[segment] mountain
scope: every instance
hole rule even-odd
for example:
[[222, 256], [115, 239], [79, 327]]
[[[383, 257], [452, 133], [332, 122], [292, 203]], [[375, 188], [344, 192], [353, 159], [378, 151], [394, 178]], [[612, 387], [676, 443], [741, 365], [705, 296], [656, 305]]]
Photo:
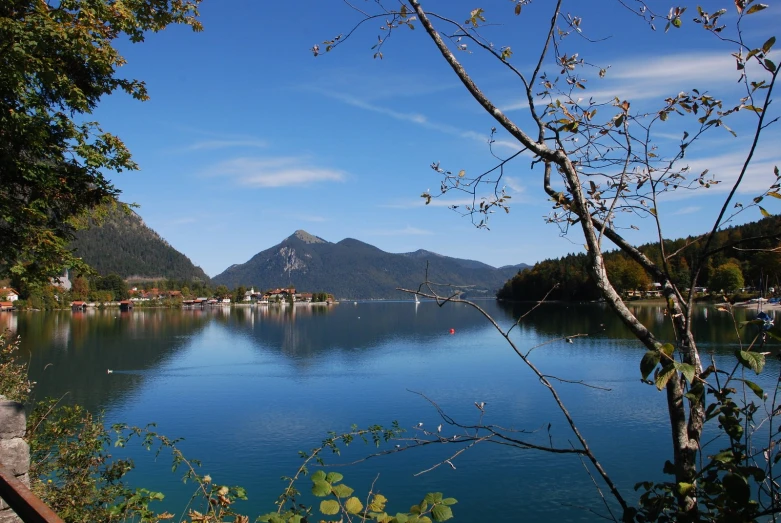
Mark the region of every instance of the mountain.
[[126, 279], [156, 279], [163, 278], [190, 281], [194, 279], [208, 281], [208, 277], [200, 267], [195, 266], [189, 258], [175, 249], [154, 231], [145, 225], [140, 216], [132, 211], [126, 213], [119, 208], [111, 208], [100, 225], [93, 223], [89, 229], [78, 231], [71, 245], [76, 254], [102, 275], [115, 273]]
[[[450, 284], [474, 297], [492, 297], [507, 279], [517, 273], [518, 266], [497, 269], [481, 262], [448, 257], [424, 250], [400, 254], [388, 253], [366, 243], [348, 238], [334, 244], [300, 229], [279, 244], [257, 254], [244, 264], [233, 265], [211, 280], [214, 285], [223, 284], [231, 288], [241, 285], [267, 289], [293, 285], [299, 290], [314, 292], [329, 292], [342, 299], [371, 298], [377, 299], [404, 298], [404, 294], [394, 290], [398, 287], [416, 289], [425, 279], [426, 263], [429, 263], [429, 280]], [[441, 294], [448, 294], [449, 289], [442, 287], [438, 289]]]

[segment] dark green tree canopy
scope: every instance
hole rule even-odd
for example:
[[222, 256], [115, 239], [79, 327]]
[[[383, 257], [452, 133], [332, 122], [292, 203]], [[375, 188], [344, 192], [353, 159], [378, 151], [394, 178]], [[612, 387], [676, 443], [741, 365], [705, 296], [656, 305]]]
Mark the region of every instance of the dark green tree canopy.
[[202, 29], [197, 19], [199, 0], [3, 0], [0, 4], [0, 254], [0, 277], [12, 274], [24, 282], [43, 281], [60, 273], [64, 265], [84, 269], [67, 247], [74, 231], [84, 223], [86, 213], [100, 203], [115, 200], [119, 191], [104, 173], [137, 169], [129, 152], [119, 138], [103, 130], [88, 117], [102, 96], [120, 89], [139, 100], [146, 100], [147, 93], [143, 82], [117, 76], [117, 69], [126, 62], [113, 45], [116, 38], [125, 37], [134, 42], [142, 42], [147, 31], [159, 31], [171, 24], [187, 24], [197, 31]]

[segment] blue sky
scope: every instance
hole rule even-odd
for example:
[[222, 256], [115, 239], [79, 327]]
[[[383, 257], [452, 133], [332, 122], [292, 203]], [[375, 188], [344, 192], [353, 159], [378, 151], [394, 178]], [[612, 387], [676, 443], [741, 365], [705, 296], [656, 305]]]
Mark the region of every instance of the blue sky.
[[[111, 175], [126, 201], [136, 203], [145, 222], [212, 276], [303, 229], [334, 243], [349, 236], [394, 253], [422, 248], [450, 256], [474, 259], [496, 266], [529, 263], [584, 249], [578, 233], [560, 238], [557, 227], [543, 223], [551, 209], [542, 189], [541, 168], [530, 170], [529, 158], [521, 158], [508, 169], [504, 182], [513, 198], [511, 213], [491, 216], [490, 231], [474, 229], [470, 221], [445, 208], [458, 198], [425, 204], [419, 194], [439, 187], [440, 178], [428, 165], [438, 161], [450, 169], [477, 173], [493, 166], [486, 142], [494, 121], [471, 99], [423, 31], [398, 30], [385, 44], [382, 61], [372, 57], [380, 25], [371, 21], [336, 50], [314, 59], [310, 47], [349, 29], [358, 18], [344, 2], [280, 2], [205, 0], [201, 10], [205, 31], [197, 34], [178, 26], [148, 37], [144, 44], [118, 44], [128, 62], [119, 74], [145, 80], [152, 100], [142, 103], [120, 93], [104, 99], [93, 115], [105, 129], [123, 138], [142, 171]], [[591, 62], [611, 66], [605, 79], [590, 79], [584, 97], [631, 99], [633, 109], [658, 108], [665, 98], [696, 87], [733, 101], [740, 95], [730, 44], [721, 43], [691, 22], [693, 7], [684, 16], [684, 28], [664, 33], [661, 20], [655, 33], [615, 1], [588, 2], [591, 11], [571, 12], [583, 18], [582, 31], [598, 43], [569, 39], [572, 49]], [[483, 7], [489, 20], [502, 23], [485, 31], [495, 44], [513, 46], [512, 64], [527, 73], [534, 66], [548, 15], [549, 2], [533, 2], [516, 18], [508, 0], [488, 0], [475, 4], [457, 0], [423, 1], [423, 7], [464, 21], [473, 8]], [[752, 116], [745, 110], [731, 123], [739, 138], [717, 129], [686, 157], [694, 173], [706, 169], [726, 180], [733, 179], [745, 152]], [[729, 186], [726, 182], [712, 189], [671, 196], [660, 206], [666, 238], [698, 233], [708, 229]], [[519, 124], [528, 125], [520, 85], [505, 71], [476, 50], [458, 54], [485, 92]], [[768, 129], [739, 200], [746, 201], [773, 183], [772, 166], [779, 162], [777, 128]], [[744, 21], [744, 37], [760, 46], [779, 25], [779, 9], [773, 7]], [[632, 222], [641, 230], [626, 233], [637, 244], [653, 239], [653, 223], [646, 219]], [[660, 144], [674, 147], [686, 125], [671, 117], [669, 136], [659, 136]], [[506, 155], [516, 150], [508, 136], [499, 133], [495, 150]], [[736, 19], [733, 2], [723, 0], [728, 25]], [[761, 218], [755, 209], [738, 218], [738, 223]], [[773, 214], [779, 213], [778, 201], [762, 203]], [[658, 4], [664, 14], [670, 5]]]

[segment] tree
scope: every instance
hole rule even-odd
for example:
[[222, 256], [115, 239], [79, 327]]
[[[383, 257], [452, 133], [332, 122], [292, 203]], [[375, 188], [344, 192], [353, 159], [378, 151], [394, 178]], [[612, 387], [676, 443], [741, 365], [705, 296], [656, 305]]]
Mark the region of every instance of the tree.
[[230, 292], [226, 285], [220, 285], [215, 288], [214, 294], [216, 297], [221, 299], [229, 296]]
[[[440, 190], [421, 194], [427, 204], [452, 192], [471, 199], [471, 205], [451, 207], [484, 229], [494, 211], [510, 211], [510, 198], [502, 184], [504, 173], [524, 158], [529, 171], [536, 170], [540, 184], [553, 207], [546, 221], [565, 234], [582, 235], [588, 273], [606, 303], [647, 350], [640, 364], [642, 379], [665, 392], [673, 445], [669, 482], [644, 484], [640, 511], [628, 505], [577, 429], [547, 376], [539, 371], [528, 356], [513, 345], [516, 352], [554, 396], [571, 425], [578, 451], [587, 458], [622, 510], [621, 519], [753, 519], [781, 511], [773, 466], [778, 447], [774, 441], [758, 454], [749, 449], [742, 427], [761, 406], [752, 403], [740, 409], [712, 367], [704, 367], [692, 328], [693, 288], [710, 261], [741, 245], [747, 238], [729, 238], [719, 245], [718, 230], [751, 208], [768, 217], [770, 213], [761, 204], [765, 198], [781, 198], [779, 168], [767, 173], [766, 190], [744, 186], [762, 137], [779, 117], [770, 110], [779, 69], [769, 55], [776, 41], [763, 23], [765, 5], [749, 0], [734, 0], [727, 9], [710, 12], [697, 8], [693, 21], [731, 62], [723, 72], [732, 71], [742, 90], [734, 99], [723, 101], [708, 93], [708, 86], [673, 86], [653, 104], [616, 97], [590, 96], [587, 88], [612, 72], [588, 54], [602, 39], [589, 36], [584, 19], [568, 11], [588, 9], [578, 1], [565, 8], [563, 0], [547, 3], [542, 19], [533, 17], [541, 12], [527, 0], [513, 0], [504, 13], [477, 8], [469, 12], [428, 12], [419, 0], [354, 4], [346, 2], [360, 21], [350, 30], [311, 48], [315, 57], [339, 47], [369, 22], [381, 23], [381, 35], [373, 43], [374, 58], [382, 58], [390, 37], [404, 28], [422, 28], [430, 44], [473, 99], [495, 122], [488, 142], [493, 164], [479, 175], [469, 174], [458, 166], [447, 168], [437, 161], [430, 166], [441, 178]], [[737, 171], [717, 208], [710, 231], [690, 241], [689, 277], [684, 281], [675, 278], [681, 251], [669, 250], [659, 203], [674, 192], [711, 189], [722, 182], [706, 169], [691, 172], [688, 160], [694, 152], [709, 157], [714, 149], [705, 139], [721, 137], [739, 127], [747, 130]], [[625, 304], [611, 278], [603, 252], [611, 243], [660, 285], [675, 335], [667, 340], [644, 325]], [[611, 29], [636, 37], [640, 25], [674, 31], [684, 27], [684, 6], [660, 14], [654, 1], [616, 1], [610, 13]], [[476, 78], [493, 65], [516, 83], [504, 87], [522, 92], [525, 108], [521, 117], [511, 117], [479, 87]], [[731, 445], [715, 457], [699, 452], [704, 423], [715, 416]], [[653, 252], [641, 252], [624, 233], [640, 218], [650, 221], [659, 241]], [[757, 351], [768, 334], [779, 336], [778, 328], [768, 326], [750, 351], [739, 351], [737, 365], [761, 372], [765, 357]], [[527, 44], [519, 54], [501, 40], [545, 26], [537, 55]], [[502, 156], [495, 146], [498, 140], [514, 142], [517, 151]], [[428, 282], [415, 292], [442, 299]], [[747, 200], [736, 200], [741, 189], [752, 192]], [[681, 138], [673, 141], [665, 136], [671, 131]], [[759, 386], [745, 384], [761, 397]], [[704, 397], [713, 396], [706, 411]], [[764, 457], [754, 470], [755, 456]], [[447, 3], [441, 9], [459, 9]]]
[[198, 32], [202, 28], [197, 19], [199, 0], [136, 0], [129, 2], [74, 0], [47, 2], [40, 0], [5, 0], [0, 5], [0, 178], [0, 278], [12, 273], [24, 281], [43, 282], [61, 273], [65, 266], [87, 271], [86, 266], [67, 247], [76, 229], [85, 225], [87, 213], [99, 204], [114, 201], [120, 192], [105, 174], [138, 169], [120, 138], [102, 130], [98, 123], [89, 121], [89, 117], [102, 97], [119, 89], [139, 100], [148, 99], [144, 82], [118, 76], [117, 71], [126, 61], [112, 45], [117, 38], [141, 43], [148, 31], [157, 32], [172, 24], [186, 24]]
[[89, 294], [90, 289], [89, 286], [89, 281], [83, 276], [79, 274], [72, 282], [71, 295], [74, 300], [86, 300]]
[[715, 269], [710, 279], [709, 286], [712, 291], [717, 292], [721, 291], [726, 292], [733, 292], [744, 287], [744, 280], [742, 272], [739, 266], [733, 262], [729, 262], [721, 265]]
[[243, 302], [245, 297], [246, 289], [244, 286], [239, 286], [235, 289], [234, 296], [234, 302], [239, 303]]

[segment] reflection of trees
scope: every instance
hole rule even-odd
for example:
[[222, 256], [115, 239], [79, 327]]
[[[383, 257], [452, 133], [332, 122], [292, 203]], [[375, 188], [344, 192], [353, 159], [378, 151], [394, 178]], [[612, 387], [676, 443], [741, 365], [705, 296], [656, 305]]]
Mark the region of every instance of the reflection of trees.
[[[116, 310], [99, 311], [91, 310], [86, 313], [72, 313], [68, 311], [20, 314], [16, 331], [22, 338], [22, 350], [30, 352], [30, 377], [37, 382], [35, 396], [39, 398], [50, 396], [58, 397], [68, 392], [67, 400], [81, 404], [91, 410], [104, 408], [115, 398], [126, 397], [131, 390], [139, 386], [145, 372], [160, 365], [183, 347], [189, 337], [201, 330], [209, 322], [209, 315], [199, 311], [183, 311], [167, 309], [149, 309], [122, 314]], [[117, 374], [107, 375], [107, 369], [116, 370]], [[134, 371], [131, 375], [119, 374], [123, 371]]]
[[[543, 337], [558, 338], [568, 335], [583, 334], [605, 338], [627, 340], [636, 339], [624, 325], [615, 319], [611, 312], [603, 304], [593, 303], [545, 303], [535, 310], [526, 318], [520, 327], [534, 330]], [[710, 305], [695, 308], [692, 319], [692, 330], [708, 349], [729, 352], [735, 349], [735, 326], [727, 313], [717, 311], [715, 306]], [[660, 334], [660, 338], [669, 341], [674, 340], [671, 323], [668, 318], [663, 304], [649, 304], [633, 305], [629, 303], [628, 307], [641, 322]], [[505, 321], [512, 321], [531, 309], [535, 303], [516, 303], [498, 302]], [[740, 322], [755, 318], [756, 309], [736, 308], [734, 312], [736, 321]], [[741, 330], [743, 341], [748, 340], [756, 333], [750, 328]], [[637, 348], [642, 349], [638, 342]]]

